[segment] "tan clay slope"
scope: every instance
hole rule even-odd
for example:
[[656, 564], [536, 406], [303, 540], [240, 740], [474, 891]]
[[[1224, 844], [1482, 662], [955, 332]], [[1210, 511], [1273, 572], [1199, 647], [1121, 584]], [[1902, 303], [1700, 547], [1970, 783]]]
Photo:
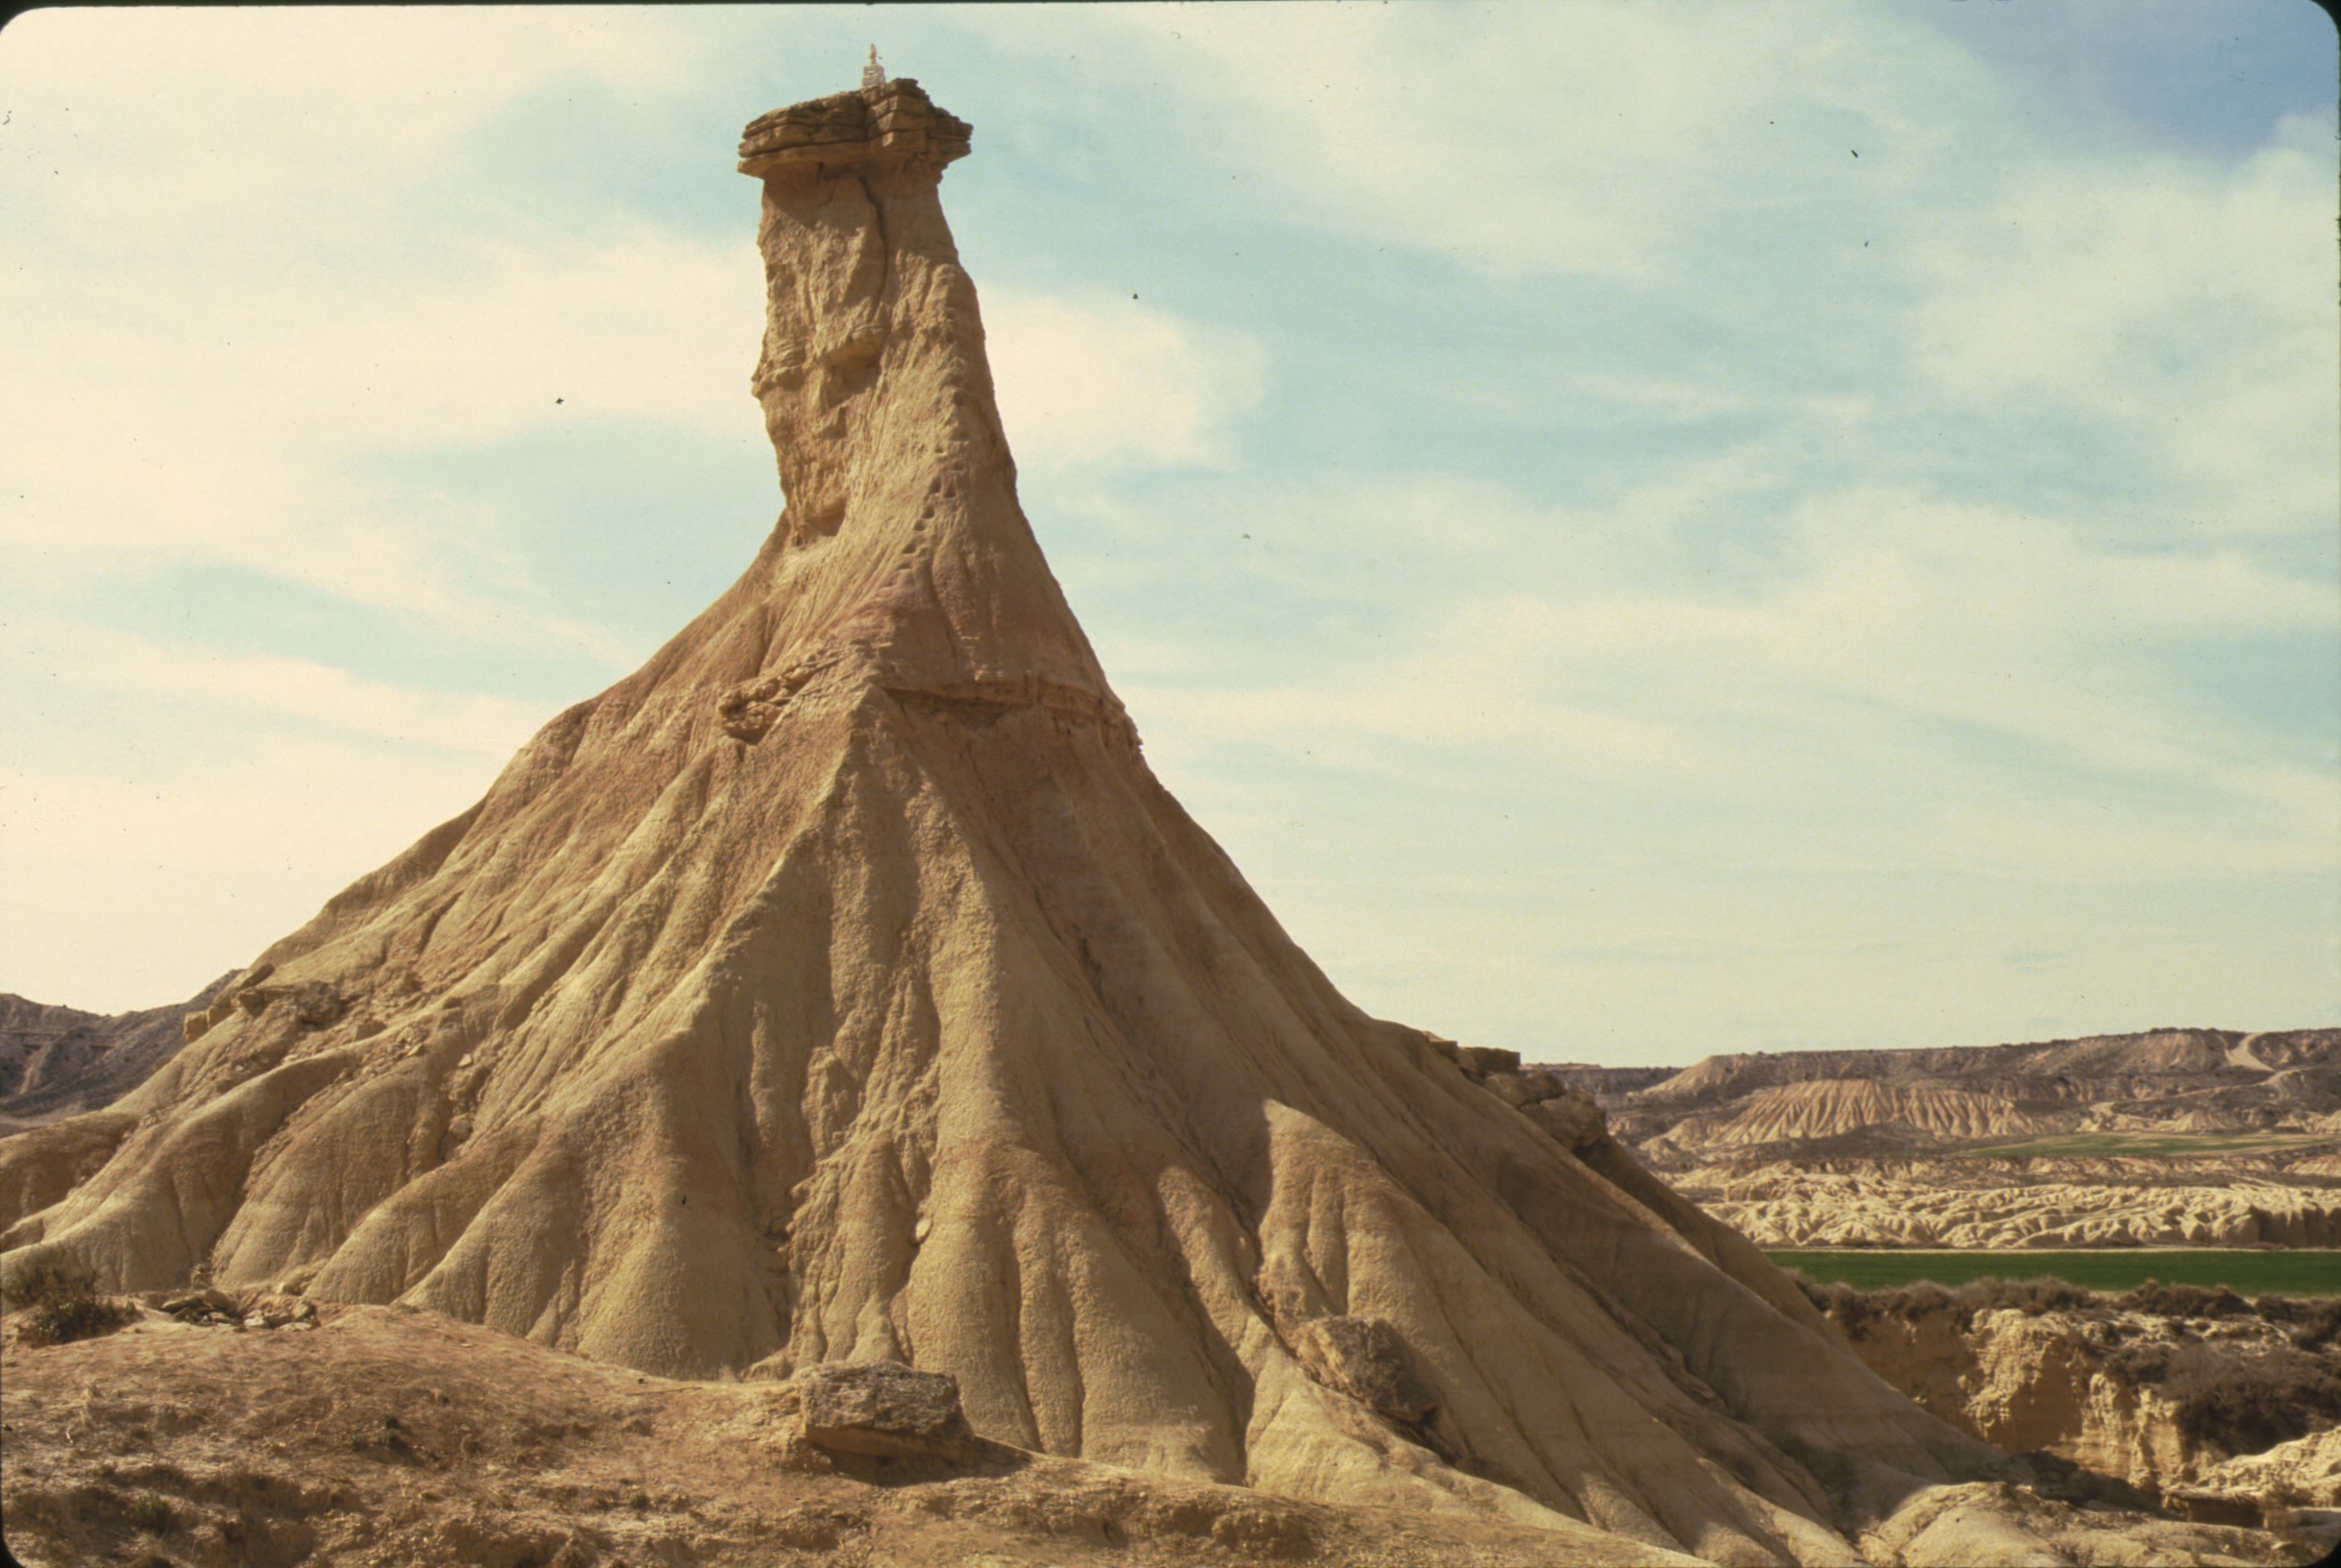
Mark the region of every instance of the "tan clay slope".
[[1940, 1084], [1888, 1085], [1861, 1079], [1819, 1079], [1758, 1090], [1728, 1111], [1689, 1118], [1673, 1131], [1677, 1141], [1709, 1148], [1830, 1138], [1864, 1127], [1893, 1123], [1950, 1142], [2010, 1137], [2048, 1129], [2056, 1123], [2025, 1114], [2007, 1100]]
[[1978, 1048], [1815, 1051], [1712, 1056], [1679, 1072], [1559, 1067], [1546, 1071], [1597, 1096], [1629, 1144], [1667, 1168], [1775, 1146], [1797, 1146], [1798, 1157], [1915, 1154], [1964, 1144], [2017, 1143], [2066, 1134], [2329, 1135], [2341, 1124], [2341, 1029], [2245, 1033], [2211, 1029], [2164, 1029], [2138, 1034]]
[[1338, 994], [1150, 773], [1017, 507], [969, 285], [943, 223], [936, 184], [966, 132], [904, 82], [759, 121], [742, 154], [762, 177], [771, 323], [757, 381], [790, 497], [782, 524], [740, 582], [635, 676], [548, 724], [476, 806], [343, 895], [264, 958], [197, 1041], [116, 1111], [0, 1143], [0, 1242], [12, 1287], [52, 1269], [118, 1290], [175, 1285], [205, 1266], [222, 1284], [289, 1284], [326, 1300], [411, 1303], [643, 1370], [688, 1376], [884, 1357], [956, 1374], [979, 1432], [1050, 1453], [1328, 1500], [1464, 1508], [1537, 1524], [1565, 1514], [1635, 1540], [1725, 1560], [1849, 1561], [1846, 1533], [1920, 1482], [1985, 1475], [1995, 1458], [1889, 1390], [1830, 1339], [1808, 1304], [1745, 1242], [1671, 1194], [1596, 1130], [1570, 1146], [1467, 1077], [1428, 1036], [1365, 1017]]

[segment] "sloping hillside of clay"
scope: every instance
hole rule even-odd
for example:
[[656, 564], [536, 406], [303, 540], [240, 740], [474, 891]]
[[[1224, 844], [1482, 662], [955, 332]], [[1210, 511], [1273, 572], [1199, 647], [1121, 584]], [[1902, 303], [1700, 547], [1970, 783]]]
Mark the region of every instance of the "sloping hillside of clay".
[[1584, 1070], [1556, 1070], [1600, 1097], [1622, 1135], [1653, 1155], [1682, 1159], [1775, 1144], [1871, 1138], [1940, 1145], [2017, 1141], [2055, 1134], [2175, 1132], [2316, 1133], [2341, 1109], [2341, 1029], [2257, 1032], [2184, 1029], [2020, 1045], [1939, 1049], [1764, 1053], [1714, 1056], [1650, 1083], [1583, 1081]]
[[1938, 1082], [1896, 1083], [1859, 1078], [1822, 1078], [1763, 1087], [1731, 1101], [1725, 1109], [1689, 1115], [1659, 1136], [1675, 1146], [1702, 1152], [1826, 1140], [1870, 1127], [1904, 1129], [1932, 1142], [1958, 1144], [2016, 1138], [2061, 1130], [2062, 1117], [2030, 1114], [2009, 1099]]

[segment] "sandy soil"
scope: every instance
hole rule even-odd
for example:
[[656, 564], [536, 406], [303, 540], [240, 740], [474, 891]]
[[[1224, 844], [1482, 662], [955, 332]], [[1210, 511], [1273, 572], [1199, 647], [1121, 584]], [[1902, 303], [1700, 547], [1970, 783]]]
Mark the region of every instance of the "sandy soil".
[[986, 1444], [972, 1466], [833, 1455], [804, 1441], [780, 1383], [691, 1383], [631, 1372], [410, 1308], [326, 1307], [317, 1329], [193, 1327], [149, 1310], [133, 1327], [102, 1339], [35, 1349], [14, 1336], [0, 1356], [0, 1419], [8, 1543], [31, 1568], [99, 1562], [280, 1566], [308, 1561], [398, 1568], [433, 1561], [491, 1568], [583, 1568], [587, 1564], [1231, 1564], [1317, 1560], [1367, 1565], [1660, 1564], [1694, 1560], [1585, 1530], [1566, 1535], [1486, 1521], [1316, 1506]]
[[[218, 1568], [455, 1563], [499, 1568], [812, 1563], [1028, 1568], [1060, 1565], [1229, 1565], [1307, 1562], [1371, 1568], [1515, 1568], [1701, 1561], [1600, 1533], [1384, 1508], [1319, 1505], [981, 1443], [965, 1465], [835, 1454], [805, 1440], [788, 1384], [673, 1381], [586, 1360], [408, 1307], [324, 1307], [315, 1325], [257, 1326], [298, 1306], [288, 1298], [251, 1298], [253, 1327], [191, 1326], [148, 1309], [120, 1333], [53, 1347], [26, 1343], [19, 1315], [0, 1351], [0, 1491], [9, 1546], [32, 1568], [100, 1562]], [[1984, 1561], [2277, 1564], [2310, 1560], [2298, 1541], [2246, 1530], [2153, 1520], [2134, 1510], [2054, 1501], [2005, 1484], [1927, 1487], [1864, 1538], [1860, 1561], [1919, 1567]]]

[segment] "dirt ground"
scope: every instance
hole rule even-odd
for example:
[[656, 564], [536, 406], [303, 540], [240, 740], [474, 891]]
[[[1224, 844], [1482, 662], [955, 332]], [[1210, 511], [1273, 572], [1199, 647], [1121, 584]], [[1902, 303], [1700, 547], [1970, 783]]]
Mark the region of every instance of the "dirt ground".
[[485, 1568], [820, 1563], [869, 1565], [1251, 1564], [1307, 1559], [1383, 1568], [1689, 1561], [1597, 1534], [1565, 1537], [1488, 1521], [1312, 1506], [1231, 1487], [1177, 1483], [989, 1444], [970, 1467], [830, 1455], [802, 1439], [781, 1385], [672, 1382], [549, 1351], [517, 1339], [406, 1308], [324, 1307], [318, 1327], [190, 1326], [154, 1311], [106, 1338], [35, 1348], [14, 1332], [0, 1354], [0, 1501], [8, 1544], [30, 1568], [108, 1563], [201, 1568], [461, 1563]]

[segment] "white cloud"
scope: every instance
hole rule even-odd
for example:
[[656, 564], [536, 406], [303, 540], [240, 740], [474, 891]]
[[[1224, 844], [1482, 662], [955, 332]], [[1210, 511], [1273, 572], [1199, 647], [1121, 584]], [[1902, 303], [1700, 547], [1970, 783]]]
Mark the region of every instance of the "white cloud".
[[12, 620], [0, 638], [19, 746], [0, 774], [0, 943], [8, 963], [0, 985], [38, 999], [109, 1011], [172, 1001], [306, 920], [328, 894], [475, 800], [516, 748], [549, 716], [544, 706], [479, 692], [427, 690], [357, 676], [309, 660], [229, 654], [201, 644], [158, 642], [81, 624]]
[[2208, 161], [2137, 152], [2125, 159], [2034, 163], [1981, 208], [1939, 217], [1910, 257], [1924, 290], [1912, 311], [1915, 369], [1954, 412], [2052, 413], [2120, 430], [2164, 464], [2213, 530], [2250, 532], [2329, 525], [2338, 501], [2332, 435], [2341, 419], [2341, 324], [2332, 305], [2333, 151], [2285, 135], [2231, 171]]
[[1029, 465], [1176, 465], [1213, 462], [1224, 454], [1228, 424], [1261, 400], [1264, 385], [1264, 356], [1257, 344], [1242, 334], [1189, 321], [1135, 302], [1021, 295], [1002, 290], [984, 297], [987, 346], [1003, 422], [1020, 462]]
[[[2238, 553], [2093, 552], [2067, 524], [1876, 489], [1807, 495], [1795, 518], [1797, 567], [1763, 590], [1644, 582], [1629, 568], [1649, 504], [1629, 491], [1605, 514], [1545, 515], [1480, 486], [1416, 482], [1388, 497], [1324, 504], [1343, 539], [1381, 537], [1372, 519], [1389, 506], [1429, 542], [1456, 533], [1571, 541], [1542, 557], [1509, 550], [1471, 587], [1416, 597], [1378, 638], [1296, 667], [1219, 671], [1213, 684], [1138, 683], [1129, 697], [1151, 737], [1178, 757], [1242, 736], [1414, 781], [1567, 779], [1578, 788], [1676, 800], [1687, 825], [1727, 820], [1751, 854], [1774, 842], [1779, 864], [1826, 857], [1810, 825], [1762, 815], [1843, 803], [1823, 836], [1842, 841], [1845, 862], [1924, 863], [2014, 874], [2049, 864], [2100, 876], [2147, 865], [2174, 874], [2341, 872], [2341, 784], [2327, 772], [2272, 759], [2253, 718], [2181, 710], [2163, 688], [2169, 668], [2137, 653], [2282, 635], [2329, 642], [2341, 629], [2341, 605], [2319, 587], [2258, 567]], [[1334, 525], [1323, 523], [1293, 558], [1327, 558]], [[1913, 784], [1943, 816], [1914, 818]], [[1658, 480], [1660, 512], [1675, 490]]]
[[1227, 197], [1374, 247], [1430, 252], [1487, 280], [1489, 309], [1613, 312], [1627, 300], [1710, 341], [1700, 387], [1651, 371], [1660, 336], [1562, 371], [1592, 404], [1574, 416], [1771, 410], [1820, 425], [1852, 393], [1875, 400], [1858, 434], [1876, 445], [1866, 472], [1924, 461], [1926, 444], [1988, 419], [2012, 431], [2085, 432], [2123, 484], [2218, 531], [2323, 536], [2341, 501], [2333, 453], [2341, 329], [2332, 305], [2334, 148], [2329, 122], [2295, 117], [2238, 170], [2215, 155], [2053, 145], [2033, 139], [2007, 82], [1915, 14], [1841, 5], [1583, 4], [1566, 6], [1346, 8], [1337, 27], [1310, 7], [1113, 7], [1093, 21], [1206, 106], [1188, 133], [1228, 177]]
[[0, 986], [40, 1000], [110, 1012], [183, 999], [221, 970], [245, 961], [314, 914], [326, 897], [479, 796], [495, 769], [476, 757], [321, 736], [238, 730], [220, 736], [210, 756], [177, 752], [95, 775], [82, 769], [0, 768], [0, 949], [8, 957]]
[[1106, 35], [1144, 40], [1152, 63], [1211, 109], [1192, 133], [1296, 217], [1339, 228], [1374, 243], [1435, 250], [1478, 266], [1527, 276], [1580, 272], [1640, 279], [1667, 289], [1708, 271], [1718, 232], [1758, 252], [1809, 237], [1772, 231], [1780, 214], [1828, 205], [1842, 218], [1875, 215], [1907, 191], [1916, 168], [1945, 152], [1944, 114], [1913, 111], [1912, 88], [1931, 107], [1991, 94], [1991, 80], [1969, 58], [1917, 23], [1886, 12], [1825, 5], [1680, 4], [1661, 8], [1586, 0], [1569, 6], [1351, 7], [1336, 27], [1309, 10], [1264, 4], [1118, 8], [1094, 21]]
[[0, 630], [0, 649], [20, 670], [45, 669], [48, 683], [75, 692], [74, 702], [94, 693], [168, 706], [179, 712], [202, 715], [205, 727], [219, 732], [263, 723], [289, 724], [296, 733], [326, 731], [501, 762], [549, 716], [540, 705], [487, 693], [425, 689], [367, 679], [315, 661], [274, 656], [231, 654], [203, 643], [164, 643], [84, 625], [16, 622]]
[[87, 556], [146, 568], [160, 561], [226, 561], [278, 573], [354, 599], [429, 615], [487, 619], [466, 580], [495, 573], [490, 519], [388, 515], [349, 473], [353, 459], [404, 448], [487, 444], [567, 419], [627, 418], [680, 422], [736, 436], [760, 433], [746, 383], [761, 311], [760, 269], [751, 246], [713, 250], [648, 237], [577, 254], [499, 248], [468, 277], [398, 283], [343, 277], [313, 260], [262, 295], [234, 274], [162, 273], [134, 263], [98, 272], [62, 263], [26, 269], [0, 312], [13, 350], [11, 377], [0, 383], [0, 418], [15, 434], [0, 460], [0, 482], [12, 495], [0, 540], [54, 557]]
[[643, 229], [588, 244], [569, 236], [498, 237], [421, 202], [460, 135], [531, 88], [579, 73], [634, 93], [682, 84], [691, 56], [679, 32], [641, 12], [553, 9], [421, 13], [382, 10], [35, 12], [0, 32], [0, 84], [10, 108], [0, 187], [22, 227], [0, 316], [11, 370], [1, 381], [0, 547], [27, 573], [136, 572], [208, 561], [258, 569], [351, 600], [464, 625], [477, 636], [614, 651], [592, 629], [495, 603], [526, 568], [497, 543], [495, 517], [462, 500], [391, 505], [355, 476], [359, 461], [417, 447], [486, 445], [566, 421], [641, 419], [761, 439], [747, 382], [761, 319], [760, 271], [748, 236], [716, 248]]
[[[0, 86], [11, 106], [5, 184], [38, 184], [62, 216], [50, 221], [71, 239], [98, 246], [146, 243], [202, 229], [228, 243], [265, 242], [267, 235], [236, 232], [237, 212], [278, 211], [288, 199], [316, 198], [323, 223], [366, 206], [370, 189], [404, 180], [471, 127], [530, 87], [580, 71], [641, 92], [685, 83], [695, 61], [687, 36], [645, 10], [622, 8], [470, 8], [437, 16], [395, 8], [157, 9], [60, 9], [25, 13], [0, 32]], [[127, 185], [109, 177], [140, 153], [160, 177]]]

